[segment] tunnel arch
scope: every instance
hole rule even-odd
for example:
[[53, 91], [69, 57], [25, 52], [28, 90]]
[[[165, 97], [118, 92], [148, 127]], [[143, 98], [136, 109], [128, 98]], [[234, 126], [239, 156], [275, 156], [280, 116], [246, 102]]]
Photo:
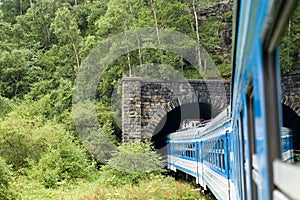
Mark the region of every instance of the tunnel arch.
[[[211, 109], [211, 104], [207, 103], [202, 103], [194, 102], [192, 103], [184, 104], [174, 108], [164, 116], [161, 119], [157, 124], [155, 128], [151, 137], [151, 142], [153, 142], [155, 148], [158, 149], [163, 149], [166, 144], [168, 136], [170, 133], [174, 132], [180, 128], [180, 124], [184, 121], [182, 120], [191, 119], [197, 119], [208, 120], [214, 117], [212, 114]], [[195, 107], [199, 108], [200, 112], [195, 111]], [[188, 111], [183, 113], [182, 113], [182, 110]]]
[[165, 148], [167, 143], [168, 135], [173, 132], [179, 129], [179, 127], [183, 120], [188, 119], [199, 119], [208, 120], [214, 117], [219, 113], [227, 106], [226, 102], [223, 102], [215, 100], [212, 101], [211, 99], [206, 97], [198, 98], [186, 101], [178, 99], [173, 100], [169, 102], [158, 110], [152, 118], [150, 122], [144, 131], [144, 138], [150, 140], [161, 155], [166, 155], [166, 150]]
[[292, 97], [286, 95], [282, 95], [282, 97], [281, 101], [282, 105], [284, 105], [290, 108], [293, 112], [299, 116], [300, 116], [300, 106], [298, 100]]
[[[208, 113], [209, 112], [212, 117], [216, 116], [218, 114], [224, 109], [226, 108], [228, 104], [227, 100], [225, 101], [223, 100], [213, 99], [208, 96], [200, 96], [202, 97], [193, 96], [193, 98], [180, 98], [182, 99], [177, 98], [168, 102], [163, 106], [159, 105], [154, 108], [153, 109], [157, 111], [152, 117], [150, 122], [148, 124], [143, 131], [144, 131], [143, 138], [152, 138], [152, 136], [158, 131], [156, 131], [159, 123], [163, 123], [161, 121], [166, 118], [167, 114], [173, 110], [175, 109], [179, 109], [180, 107], [181, 114], [179, 117], [179, 119], [184, 117], [184, 119], [186, 115], [190, 115], [190, 111], [194, 112], [195, 113], [199, 113], [204, 110], [207, 110], [204, 112]], [[209, 109], [207, 109], [207, 106], [203, 108], [203, 105], [210, 105]]]

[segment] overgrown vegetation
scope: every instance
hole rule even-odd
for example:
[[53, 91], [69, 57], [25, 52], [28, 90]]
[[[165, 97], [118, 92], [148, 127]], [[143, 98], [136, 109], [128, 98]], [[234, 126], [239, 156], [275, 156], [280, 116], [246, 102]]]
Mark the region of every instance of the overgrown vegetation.
[[14, 193], [12, 187], [11, 189], [12, 174], [12, 170], [10, 166], [6, 164], [4, 160], [0, 157], [0, 199], [3, 200], [15, 199], [16, 198], [16, 194]]
[[[221, 16], [211, 16], [206, 19], [198, 17], [199, 11], [220, 2], [219, 0], [153, 0], [149, 1], [139, 0], [81, 0], [65, 0], [61, 1], [51, 0], [0, 0], [0, 149], [0, 199], [72, 199], [79, 194], [85, 194], [78, 199], [126, 199], [130, 197], [148, 199], [193, 199], [198, 197], [198, 191], [193, 190], [190, 186], [158, 175], [161, 171], [162, 161], [154, 152], [149, 143], [136, 143], [115, 147], [120, 144], [121, 132], [113, 118], [115, 114], [111, 106], [111, 96], [115, 87], [123, 76], [144, 75], [148, 72], [157, 72], [151, 63], [157, 63], [172, 67], [187, 78], [202, 78], [201, 74], [185, 60], [171, 52], [152, 49], [141, 49], [121, 56], [110, 65], [100, 78], [95, 97], [97, 121], [92, 118], [90, 104], [81, 102], [81, 122], [86, 128], [83, 137], [75, 131], [75, 125], [71, 114], [73, 85], [79, 68], [92, 49], [100, 42], [123, 31], [146, 27], [156, 27], [159, 43], [159, 30], [172, 29], [188, 35], [209, 51], [223, 78], [229, 78], [231, 73], [230, 60], [230, 34], [224, 39], [224, 28], [230, 30], [232, 13], [228, 12]], [[297, 17], [290, 22], [287, 34], [297, 35], [295, 41], [284, 38], [282, 58], [284, 72], [299, 67], [299, 60], [291, 44], [299, 43], [299, 21]], [[145, 71], [133, 67], [150, 65]], [[101, 126], [100, 130], [92, 128], [98, 122]], [[199, 69], [206, 69], [199, 61]]]
[[102, 173], [102, 177], [106, 180], [109, 185], [115, 186], [119, 186], [127, 184], [131, 184], [133, 185], [138, 184], [141, 180], [145, 181], [150, 179], [154, 175], [159, 175], [162, 171], [163, 165], [164, 167], [164, 162], [160, 156], [156, 154], [155, 149], [151, 146], [149, 142], [135, 142], [130, 144], [123, 144], [118, 147], [118, 151], [114, 152], [111, 159], [108, 162], [106, 166], [101, 168]]
[[280, 46], [280, 61], [282, 73], [290, 72], [298, 70], [300, 70], [300, 54], [299, 50], [300, 42], [300, 25], [299, 27], [300, 19], [300, 6], [297, 6], [291, 18], [289, 19], [287, 27], [283, 35]]
[[37, 182], [19, 179], [20, 180], [14, 187], [21, 193], [19, 194], [23, 200], [41, 199], [48, 200], [93, 200], [116, 199], [120, 200], [137, 199], [151, 199], [155, 200], [166, 199], [199, 199], [203, 198], [208, 199], [214, 199], [209, 196], [201, 196], [199, 190], [184, 182], [176, 181], [172, 177], [156, 176], [151, 176], [150, 179], [145, 180], [141, 180], [139, 184], [135, 185], [122, 185], [117, 187], [109, 186], [105, 183], [106, 180], [101, 179], [87, 182], [83, 180], [78, 180], [75, 184], [63, 185], [55, 189], [46, 189]]

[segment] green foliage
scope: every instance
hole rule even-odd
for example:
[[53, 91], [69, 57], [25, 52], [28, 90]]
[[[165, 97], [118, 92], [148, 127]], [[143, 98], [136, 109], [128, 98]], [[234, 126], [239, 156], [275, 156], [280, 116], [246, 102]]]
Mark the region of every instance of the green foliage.
[[92, 175], [96, 171], [92, 164], [88, 160], [85, 151], [78, 143], [74, 142], [74, 138], [70, 134], [66, 133], [61, 133], [56, 136], [48, 147], [46, 151], [42, 154], [40, 159], [37, 164], [31, 161], [31, 171], [29, 171], [31, 177], [36, 179], [40, 181], [44, 186], [48, 188], [57, 186], [65, 182], [79, 178], [87, 178]]
[[15, 195], [12, 191], [12, 189], [10, 185], [11, 183], [10, 184], [12, 177], [12, 169], [6, 164], [4, 160], [0, 157], [0, 199], [3, 200], [10, 200], [15, 199], [16, 196]]
[[112, 152], [116, 149], [116, 145], [117, 141], [112, 134], [113, 132], [113, 128], [112, 130], [111, 124], [104, 124], [101, 131], [97, 131], [92, 129], [87, 133], [83, 137], [83, 143], [94, 159], [100, 164], [105, 164], [112, 156]]
[[118, 147], [118, 151], [115, 152], [110, 160], [109, 160], [107, 165], [101, 168], [102, 174], [102, 178], [106, 179], [108, 184], [113, 185], [134, 184], [138, 184], [140, 180], [148, 179], [154, 174], [158, 174], [162, 172], [162, 168], [164, 164], [161, 157], [157, 154], [154, 149], [149, 142], [135, 142], [130, 144], [123, 144]]
[[300, 48], [299, 50], [300, 42], [300, 6], [297, 6], [294, 12], [294, 13], [290, 19], [286, 30], [281, 40], [280, 49], [280, 59], [281, 69], [283, 73], [291, 71], [300, 70]]
[[300, 161], [300, 150], [296, 150], [295, 153], [295, 159], [297, 162]]
[[151, 175], [149, 179], [140, 180], [139, 184], [133, 185], [129, 185], [127, 184], [116, 187], [107, 186], [100, 181], [99, 186], [94, 189], [94, 191], [84, 195], [80, 200], [87, 199], [95, 200], [104, 199], [116, 199], [120, 200], [135, 199], [151, 199], [155, 200], [168, 199], [211, 199], [201, 195], [198, 189], [194, 188], [194, 187], [187, 183], [176, 181], [170, 177], [166, 177], [159, 175]]
[[213, 199], [208, 196], [201, 195], [198, 188], [186, 182], [177, 181], [173, 178], [159, 175], [152, 175], [149, 179], [141, 180], [139, 184], [135, 185], [121, 185], [117, 187], [107, 185], [106, 180], [98, 179], [92, 180], [94, 181], [79, 180], [74, 184], [65, 184], [60, 187], [54, 188], [46, 188], [44, 187], [34, 180], [29, 180], [24, 177], [20, 177], [15, 181], [13, 186], [22, 198], [22, 200], [31, 200], [36, 199], [51, 200], [55, 199], [74, 200], [98, 200], [115, 199], [119, 200], [138, 199], [150, 199], [154, 200], [171, 199]]
[[231, 75], [231, 72], [232, 68], [230, 64], [224, 64], [226, 63], [219, 65], [218, 67], [218, 71], [219, 71], [221, 76], [224, 78], [229, 79]]
[[5, 116], [5, 115], [11, 111], [12, 111], [13, 107], [13, 103], [8, 99], [1, 96], [0, 97], [0, 119]]
[[[18, 173], [36, 180], [27, 180], [34, 187], [34, 181], [38, 180], [42, 187], [54, 187], [78, 178], [86, 178], [93, 167], [88, 161], [84, 150], [90, 151], [90, 156], [100, 164], [108, 164], [103, 168], [102, 176], [110, 178], [108, 182], [116, 185], [137, 183], [144, 179], [149, 179], [150, 174], [159, 173], [163, 162], [148, 143], [135, 143], [128, 145], [121, 145], [116, 152], [118, 141], [115, 136], [120, 140], [120, 131], [114, 121], [113, 116], [114, 112], [111, 106], [111, 97], [115, 88], [120, 83], [120, 79], [131, 70], [131, 75], [163, 78], [178, 77], [180, 71], [187, 78], [203, 78], [193, 67], [179, 56], [165, 50], [147, 49], [133, 51], [114, 60], [100, 78], [100, 82], [97, 88], [95, 108], [88, 102], [80, 102], [75, 124], [71, 116], [72, 98], [72, 90], [80, 63], [88, 56], [90, 52], [99, 42], [125, 30], [132, 30], [144, 27], [156, 27], [160, 30], [169, 29], [180, 31], [196, 39], [194, 18], [191, 8], [191, 1], [172, 0], [168, 1], [160, 0], [153, 1], [133, 0], [85, 0], [81, 1], [67, 0], [60, 1], [50, 0], [22, 1], [12, 0], [3, 0], [0, 9], [0, 133], [0, 154]], [[199, 18], [200, 28], [201, 44], [214, 54], [213, 58], [220, 66], [223, 75], [229, 77], [227, 61], [224, 55], [214, 52], [220, 45], [220, 30], [224, 24], [220, 23], [214, 17], [205, 22]], [[124, 42], [110, 48], [112, 54], [129, 47]], [[196, 6], [200, 8], [209, 6], [218, 0], [212, 2], [206, 1], [196, 1]], [[74, 136], [76, 124], [78, 133], [86, 149], [83, 149]], [[183, 41], [181, 45], [174, 46], [175, 50], [188, 44]], [[231, 17], [230, 13], [226, 13], [226, 21]], [[173, 67], [177, 72], [168, 69]], [[151, 197], [143, 195], [146, 199]]]
[[0, 155], [10, 164], [15, 168], [13, 169], [18, 169], [27, 165], [26, 159], [30, 158], [36, 160], [40, 159], [40, 154], [45, 150], [47, 138], [48, 131], [52, 131], [56, 129], [55, 127], [41, 127], [35, 124], [41, 120], [38, 116], [34, 118], [30, 119], [25, 119], [11, 115], [4, 120], [0, 122]]
[[[42, 155], [53, 142], [63, 134], [67, 132], [65, 128], [68, 126], [63, 126], [55, 121], [53, 114], [58, 110], [59, 106], [57, 106], [54, 110], [49, 102], [51, 95], [47, 95], [38, 101], [33, 101], [29, 100], [25, 101], [20, 105], [15, 107], [13, 111], [6, 115], [0, 123], [0, 155], [8, 161], [8, 163], [12, 165], [14, 169], [19, 169], [28, 165], [28, 160], [33, 160], [38, 162]], [[67, 118], [62, 112], [59, 116]], [[53, 119], [49, 121], [49, 119], [52, 115]], [[70, 121], [69, 119], [64, 121]]]
[[30, 85], [38, 80], [41, 73], [41, 69], [35, 65], [36, 61], [34, 55], [30, 50], [26, 49], [15, 49], [11, 51], [0, 52], [1, 57], [0, 60], [0, 65], [2, 69], [2, 73], [0, 75], [0, 91], [1, 91], [0, 95], [10, 98], [17, 96], [17, 97], [21, 97], [29, 91], [30, 91]]

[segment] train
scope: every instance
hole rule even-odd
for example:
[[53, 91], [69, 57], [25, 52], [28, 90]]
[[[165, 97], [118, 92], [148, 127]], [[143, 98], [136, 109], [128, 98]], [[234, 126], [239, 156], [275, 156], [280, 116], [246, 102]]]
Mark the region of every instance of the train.
[[189, 177], [205, 191], [209, 189], [217, 199], [258, 199], [262, 200], [275, 199], [300, 199], [300, 166], [295, 153], [299, 150], [299, 130], [294, 130], [289, 127], [284, 127], [284, 118], [281, 101], [280, 73], [279, 44], [282, 35], [297, 4], [296, 0], [236, 0], [234, 3], [232, 72], [231, 89], [231, 101], [229, 106], [209, 122], [191, 128], [180, 130], [169, 134], [167, 144], [167, 167], [171, 172], [182, 173]]

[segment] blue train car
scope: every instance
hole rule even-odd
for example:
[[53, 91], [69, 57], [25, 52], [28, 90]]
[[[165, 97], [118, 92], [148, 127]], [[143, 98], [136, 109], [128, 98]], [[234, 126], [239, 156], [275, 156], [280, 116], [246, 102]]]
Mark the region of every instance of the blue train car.
[[[184, 130], [170, 134], [168, 145], [168, 169], [175, 171], [181, 171], [195, 178], [197, 183], [206, 190], [207, 186], [218, 199], [259, 199], [263, 200], [276, 199], [300, 199], [300, 168], [297, 162], [294, 149], [300, 150], [300, 126], [293, 122], [287, 123], [284, 118], [281, 101], [281, 89], [279, 49], [278, 47], [281, 35], [285, 28], [296, 5], [297, 0], [252, 0], [242, 1], [236, 0], [234, 7], [234, 20], [232, 89], [231, 105], [214, 119], [204, 126]], [[284, 123], [292, 127], [283, 127]], [[296, 131], [290, 128], [296, 126]]]
[[[168, 146], [168, 156], [167, 168], [175, 172], [179, 171], [184, 173], [195, 179], [196, 183], [200, 185], [205, 191], [209, 188], [218, 199], [236, 199], [238, 194], [244, 193], [247, 188], [242, 187], [246, 180], [240, 179], [246, 176], [244, 173], [245, 164], [247, 164], [240, 159], [245, 151], [242, 142], [244, 139], [239, 138], [238, 129], [232, 129], [231, 119], [228, 113], [230, 108], [228, 108], [210, 122], [204, 125], [188, 129], [183, 129], [169, 135]], [[283, 162], [294, 162], [293, 142], [291, 129], [282, 126], [281, 131], [281, 158]]]
[[190, 129], [180, 130], [174, 133], [170, 134], [167, 148], [168, 150], [168, 169], [177, 172], [178, 170], [187, 174], [190, 176], [195, 178], [197, 184], [199, 184], [205, 191], [208, 187], [219, 199], [228, 199], [229, 195], [228, 191], [230, 187], [230, 163], [229, 154], [230, 156], [230, 146], [231, 130], [229, 112], [229, 108], [221, 113], [214, 119], [204, 126], [202, 125]]
[[281, 155], [281, 159], [283, 162], [290, 163], [294, 163], [295, 161], [294, 155], [293, 140], [292, 130], [290, 128], [282, 127], [281, 130], [281, 150], [282, 154]]
[[232, 180], [237, 189], [235, 194], [231, 195], [233, 199], [296, 199], [300, 197], [300, 192], [295, 185], [299, 185], [300, 181], [300, 169], [297, 165], [287, 164], [288, 159], [292, 159], [291, 153], [292, 149], [291, 135], [281, 136], [281, 128], [283, 125], [283, 120], [281, 100], [281, 89], [279, 49], [278, 47], [282, 33], [285, 29], [293, 10], [296, 6], [297, 1], [289, 0], [285, 1], [275, 0], [248, 0], [246, 1], [235, 1], [235, 34], [233, 54], [232, 99], [232, 122], [233, 132], [232, 143], [234, 150], [233, 173]]

